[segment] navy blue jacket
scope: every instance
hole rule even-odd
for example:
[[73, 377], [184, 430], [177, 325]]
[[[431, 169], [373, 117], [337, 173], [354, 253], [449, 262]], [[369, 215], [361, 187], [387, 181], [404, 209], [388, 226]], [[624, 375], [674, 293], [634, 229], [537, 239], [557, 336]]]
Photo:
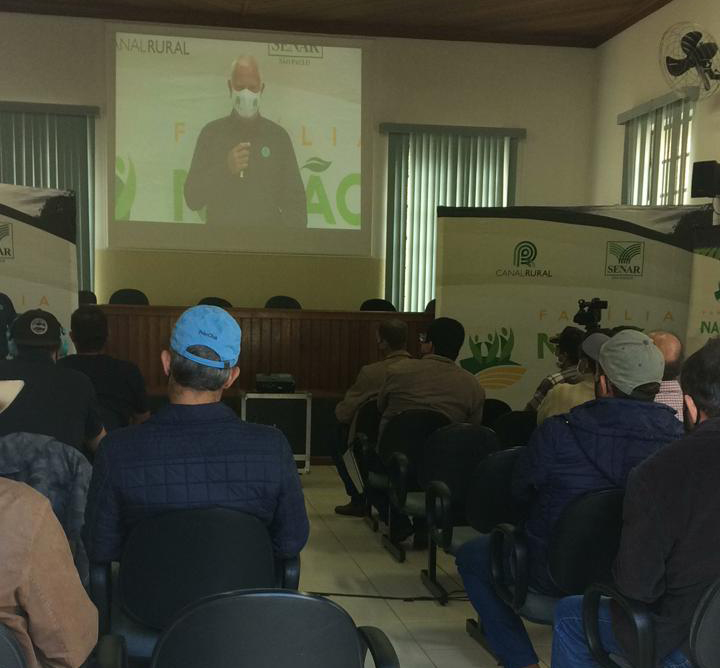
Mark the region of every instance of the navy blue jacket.
[[513, 494], [518, 500], [531, 501], [529, 516], [525, 526], [533, 584], [543, 591], [552, 592], [554, 588], [547, 573], [547, 548], [551, 531], [566, 505], [576, 497], [588, 491], [617, 487], [624, 488], [629, 474], [634, 467], [665, 445], [683, 436], [683, 427], [672, 409], [663, 404], [625, 399], [606, 398], [591, 401], [574, 408], [569, 414], [548, 418], [537, 428], [523, 456], [518, 461], [513, 478]]
[[298, 473], [289, 444], [283, 434], [275, 428], [243, 422], [223, 402], [192, 406], [169, 404], [143, 424], [114, 431], [104, 438], [96, 455], [88, 498], [83, 536], [90, 561], [104, 562], [119, 560], [125, 540], [133, 526], [145, 518], [172, 510], [214, 507], [237, 509], [257, 517], [268, 527], [276, 555], [280, 557], [296, 556], [307, 542], [309, 525]]

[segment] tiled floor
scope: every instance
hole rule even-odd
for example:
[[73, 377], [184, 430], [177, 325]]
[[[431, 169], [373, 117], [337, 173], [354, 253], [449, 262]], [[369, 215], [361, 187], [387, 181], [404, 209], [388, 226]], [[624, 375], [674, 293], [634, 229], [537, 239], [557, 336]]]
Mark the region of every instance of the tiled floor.
[[[316, 466], [302, 479], [311, 527], [310, 541], [302, 554], [301, 589], [310, 592], [330, 592], [393, 596], [427, 596], [428, 592], [421, 583], [419, 573], [425, 565], [426, 553], [409, 551], [406, 562], [399, 564], [381, 547], [379, 533], [375, 535], [361, 519], [336, 516], [333, 511], [335, 506], [347, 500], [334, 468]], [[349, 612], [357, 624], [378, 626], [389, 636], [398, 654], [402, 668], [493, 668], [497, 664], [482, 648], [465, 633], [465, 619], [474, 616], [470, 603], [454, 601], [443, 607], [433, 602], [408, 602], [358, 598], [331, 597]], [[528, 624], [529, 632], [544, 665], [549, 665], [551, 631], [549, 627]], [[449, 591], [463, 588], [451, 558], [441, 553], [439, 560], [442, 581]]]

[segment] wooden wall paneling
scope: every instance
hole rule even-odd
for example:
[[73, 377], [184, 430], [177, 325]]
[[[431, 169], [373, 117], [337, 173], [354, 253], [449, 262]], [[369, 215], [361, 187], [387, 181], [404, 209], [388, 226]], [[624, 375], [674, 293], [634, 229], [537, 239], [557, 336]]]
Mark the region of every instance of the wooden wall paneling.
[[[240, 378], [229, 394], [237, 394], [255, 388], [255, 373], [284, 372], [294, 375], [298, 390], [310, 390], [318, 396], [341, 396], [350, 385], [363, 365], [377, 360], [379, 356], [375, 338], [378, 325], [385, 318], [400, 317], [409, 324], [409, 348], [414, 355], [418, 352], [417, 333], [425, 330], [431, 318], [423, 314], [388, 314], [352, 312], [274, 311], [259, 309], [234, 309], [230, 312], [238, 320], [243, 332], [240, 360]], [[160, 351], [168, 347], [172, 326], [184, 309], [180, 307], [126, 306], [102, 306], [108, 316], [109, 330], [108, 353], [135, 362], [143, 371], [150, 394], [165, 394], [167, 383], [160, 361]]]

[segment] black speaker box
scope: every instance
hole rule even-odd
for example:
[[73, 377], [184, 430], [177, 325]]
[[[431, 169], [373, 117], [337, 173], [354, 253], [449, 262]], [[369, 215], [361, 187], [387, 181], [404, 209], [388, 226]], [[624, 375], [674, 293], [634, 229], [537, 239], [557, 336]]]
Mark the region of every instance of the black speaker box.
[[703, 161], [693, 163], [691, 194], [692, 198], [713, 198], [720, 193], [720, 164], [716, 161]]

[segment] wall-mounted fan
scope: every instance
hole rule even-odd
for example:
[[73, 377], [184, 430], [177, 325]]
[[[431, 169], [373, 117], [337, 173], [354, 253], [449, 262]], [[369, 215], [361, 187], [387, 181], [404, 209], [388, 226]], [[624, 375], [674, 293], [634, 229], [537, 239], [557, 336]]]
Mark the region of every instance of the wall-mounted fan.
[[663, 36], [660, 45], [660, 65], [667, 81], [671, 88], [682, 91], [697, 87], [700, 98], [708, 97], [720, 89], [720, 56], [717, 42], [711, 33], [695, 24], [689, 23], [678, 23], [669, 28]]

